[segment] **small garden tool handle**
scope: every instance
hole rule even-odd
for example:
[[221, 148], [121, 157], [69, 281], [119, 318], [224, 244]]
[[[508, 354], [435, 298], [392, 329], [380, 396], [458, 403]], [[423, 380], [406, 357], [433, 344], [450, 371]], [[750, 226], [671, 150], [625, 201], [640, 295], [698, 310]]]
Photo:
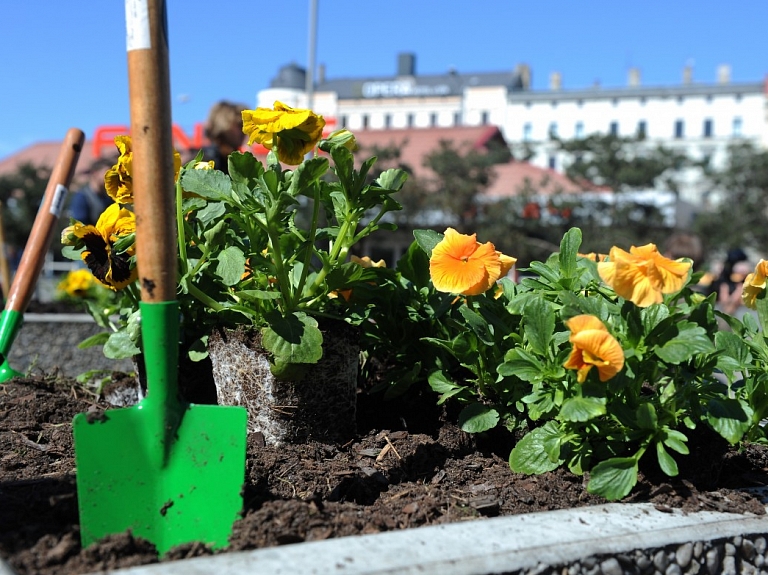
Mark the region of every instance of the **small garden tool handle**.
[[76, 128], [69, 128], [54, 166], [40, 207], [38, 211], [16, 272], [7, 295], [5, 310], [23, 313], [27, 308], [43, 265], [48, 250], [72, 180], [85, 138], [83, 132]]
[[166, 9], [164, 0], [125, 0], [132, 149], [132, 177], [136, 223], [136, 254], [141, 297], [140, 309], [142, 350], [147, 380], [147, 396], [143, 402], [148, 417], [147, 428], [159, 448], [163, 462], [167, 457], [184, 410], [178, 398], [178, 340], [179, 320], [176, 296], [177, 270], [177, 240], [175, 222], [174, 172]]
[[134, 204], [137, 224], [136, 253], [142, 302], [163, 302], [176, 300], [177, 262], [175, 219], [174, 169], [171, 118], [169, 59], [165, 0], [126, 0], [126, 11], [129, 90], [131, 125]]

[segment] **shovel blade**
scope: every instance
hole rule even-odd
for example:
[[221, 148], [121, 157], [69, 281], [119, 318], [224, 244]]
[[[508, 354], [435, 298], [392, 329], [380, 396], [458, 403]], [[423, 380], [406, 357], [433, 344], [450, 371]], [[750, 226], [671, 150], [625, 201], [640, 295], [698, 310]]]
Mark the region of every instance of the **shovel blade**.
[[[244, 409], [210, 405], [190, 405], [184, 412], [175, 436], [168, 443], [157, 437], [148, 437], [146, 419], [154, 416], [140, 405], [107, 411], [95, 418], [92, 414], [78, 414], [73, 421], [77, 478], [77, 486], [82, 545], [86, 546], [108, 535], [130, 530], [134, 536], [145, 538], [154, 544], [161, 555], [175, 545], [200, 541], [216, 549], [226, 546], [233, 526], [242, 508], [242, 490], [245, 474], [246, 429], [247, 414]], [[156, 456], [159, 444], [166, 444], [162, 457]]]

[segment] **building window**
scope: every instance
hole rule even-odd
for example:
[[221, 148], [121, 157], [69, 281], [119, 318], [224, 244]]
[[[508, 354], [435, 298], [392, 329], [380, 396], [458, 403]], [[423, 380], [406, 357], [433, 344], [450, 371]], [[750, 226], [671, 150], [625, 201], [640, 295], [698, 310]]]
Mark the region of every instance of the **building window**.
[[548, 133], [551, 139], [552, 138], [557, 137], [558, 133], [557, 134], [558, 129], [557, 124], [556, 122], [550, 122]]
[[641, 97], [639, 101], [641, 106], [644, 106], [646, 103], [646, 97], [644, 96], [642, 97]]
[[367, 129], [369, 125], [369, 119], [368, 115], [364, 114], [363, 116], [362, 114], [362, 125], [363, 129]]
[[484, 125], [488, 125], [489, 123], [489, 112], [487, 111], [483, 111], [481, 115], [481, 124]]
[[683, 120], [676, 120], [674, 126], [674, 138], [679, 139], [683, 138], [684, 136], [684, 124]]
[[549, 155], [548, 160], [548, 167], [553, 170], [556, 169], [556, 156], [554, 155]]
[[528, 108], [530, 108], [532, 104], [531, 101], [526, 101], [525, 103], [525, 107]]
[[532, 131], [532, 127], [531, 123], [525, 123], [523, 127], [523, 140], [528, 142], [531, 138]]
[[578, 138], [583, 138], [584, 136], [584, 127], [583, 122], [577, 122], [575, 126], [575, 137]]
[[713, 119], [705, 119], [703, 126], [703, 138], [711, 138], [713, 135]]
[[385, 114], [384, 119], [384, 124], [386, 129], [392, 128], [391, 127], [392, 118], [390, 114]]
[[461, 119], [462, 117], [461, 112], [455, 112], [454, 115], [454, 125], [457, 126], [461, 125]]
[[711, 104], [713, 99], [713, 97], [712, 95], [708, 95], [707, 94], [706, 99], [707, 104]]
[[347, 126], [347, 116], [345, 115], [341, 115], [339, 120], [340, 122], [341, 128], [346, 128]]
[[583, 106], [583, 100], [579, 99], [578, 101], [577, 99], [577, 107], [582, 108]]
[[677, 103], [681, 105], [684, 103], [684, 97], [682, 96], [678, 96], [677, 99]]
[[742, 136], [742, 121], [741, 117], [736, 117], [733, 119], [732, 128], [733, 136], [739, 137]]
[[741, 93], [737, 93], [735, 96], [735, 100], [736, 102], [740, 102], [742, 98], [742, 94]]
[[431, 113], [430, 116], [430, 126], [434, 127], [438, 125], [438, 117], [437, 113]]
[[612, 100], [612, 104], [614, 107], [618, 106], [619, 100], [618, 98], [613, 98]]
[[609, 127], [609, 132], [611, 136], [618, 136], [619, 127], [617, 121], [611, 121]]
[[640, 138], [645, 138], [647, 134], [647, 124], [645, 120], [641, 120], [638, 122], [637, 129], [637, 136]]
[[554, 100], [551, 103], [551, 107], [554, 108], [556, 108], [558, 104], [558, 102]]
[[407, 116], [407, 127], [412, 128], [414, 125], [414, 114], [410, 113], [408, 113]]

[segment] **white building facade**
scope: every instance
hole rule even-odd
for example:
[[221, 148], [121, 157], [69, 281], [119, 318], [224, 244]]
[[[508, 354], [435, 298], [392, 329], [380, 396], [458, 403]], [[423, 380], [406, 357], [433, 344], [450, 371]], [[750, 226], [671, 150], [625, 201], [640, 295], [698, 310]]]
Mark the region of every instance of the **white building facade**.
[[[568, 141], [596, 133], [634, 136], [643, 132], [649, 146], [660, 145], [683, 152], [694, 161], [708, 159], [715, 168], [723, 165], [729, 144], [742, 139], [759, 147], [768, 148], [768, 79], [749, 83], [731, 83], [729, 67], [721, 66], [717, 72], [718, 80], [714, 83], [692, 82], [690, 70], [684, 70], [680, 85], [642, 87], [639, 70], [630, 69], [626, 86], [614, 88], [563, 89], [559, 73], [551, 74], [549, 90], [530, 90], [530, 69], [523, 64], [508, 72], [465, 74], [450, 71], [442, 75], [416, 75], [414, 54], [399, 54], [396, 76], [327, 80], [321, 73], [313, 89], [311, 108], [350, 130], [492, 125], [498, 126], [511, 146], [527, 143], [535, 154], [530, 162], [540, 167], [564, 171], [568, 157], [558, 151], [550, 133]], [[305, 71], [296, 65], [283, 67], [270, 87], [258, 93], [257, 106], [271, 107], [276, 99], [300, 108], [310, 105], [305, 87]], [[680, 198], [697, 205], [705, 192], [697, 174], [691, 172], [682, 176]]]

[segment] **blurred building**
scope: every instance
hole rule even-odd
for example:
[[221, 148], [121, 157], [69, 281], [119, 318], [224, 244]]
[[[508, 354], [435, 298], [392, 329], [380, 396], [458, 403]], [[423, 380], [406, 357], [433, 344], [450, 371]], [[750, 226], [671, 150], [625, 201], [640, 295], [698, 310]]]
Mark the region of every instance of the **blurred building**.
[[[566, 89], [560, 72], [551, 73], [547, 90], [531, 90], [531, 69], [522, 64], [505, 73], [460, 73], [454, 70], [438, 75], [418, 75], [415, 54], [398, 54], [396, 70], [392, 76], [337, 79], [328, 79], [321, 66], [312, 93], [312, 106], [318, 113], [336, 119], [337, 126], [359, 131], [489, 125], [499, 127], [505, 139], [513, 146], [526, 143], [534, 153], [531, 164], [563, 172], [568, 156], [558, 151], [552, 135], [568, 140], [599, 133], [630, 137], [643, 133], [649, 146], [661, 145], [684, 153], [693, 160], [708, 161], [715, 169], [723, 164], [729, 143], [741, 140], [749, 141], [760, 147], [768, 147], [768, 80], [745, 83], [732, 83], [730, 66], [718, 67], [716, 82], [696, 82], [691, 67], [682, 69], [680, 84], [664, 86], [643, 86], [639, 68], [629, 69], [626, 86], [605, 88], [597, 84], [589, 88]], [[276, 99], [300, 108], [307, 106], [305, 69], [291, 63], [281, 69], [268, 88], [257, 93], [257, 105], [271, 107]], [[680, 189], [681, 199], [697, 204], [704, 202], [709, 191], [702, 185], [698, 169], [682, 174]]]

